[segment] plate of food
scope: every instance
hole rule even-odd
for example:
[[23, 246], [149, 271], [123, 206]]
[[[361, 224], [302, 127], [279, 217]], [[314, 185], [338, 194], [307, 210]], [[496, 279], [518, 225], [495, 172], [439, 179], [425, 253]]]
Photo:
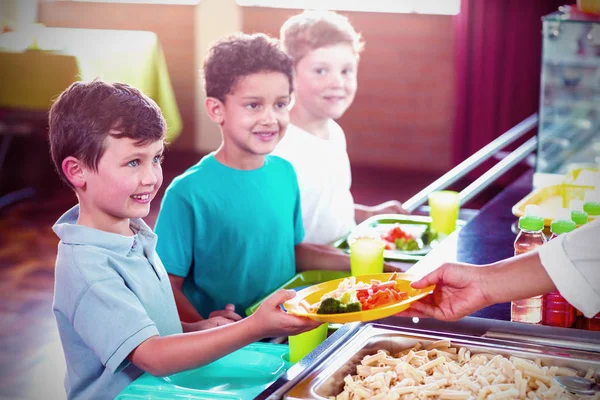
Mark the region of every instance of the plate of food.
[[[404, 261], [419, 261], [439, 243], [440, 239], [436, 233], [431, 228], [431, 218], [426, 216], [391, 214], [382, 214], [370, 218], [357, 226], [353, 230], [348, 236], [333, 244], [334, 246], [349, 252], [349, 243], [354, 238], [366, 235], [371, 236], [375, 235], [384, 241], [386, 245], [384, 256], [385, 260]], [[457, 220], [457, 229], [464, 225], [464, 221]]]
[[322, 322], [337, 323], [343, 323], [361, 321], [369, 321], [384, 318], [406, 310], [411, 303], [432, 293], [435, 285], [422, 289], [413, 289], [410, 284], [417, 277], [404, 273], [382, 273], [376, 274], [342, 278], [318, 284], [298, 291], [294, 298], [284, 303], [284, 307], [289, 313]]

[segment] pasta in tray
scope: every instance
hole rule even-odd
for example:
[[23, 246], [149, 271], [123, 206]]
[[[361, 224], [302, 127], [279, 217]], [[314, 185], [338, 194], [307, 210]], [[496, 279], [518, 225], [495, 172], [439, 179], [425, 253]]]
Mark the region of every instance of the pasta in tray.
[[[577, 375], [577, 371], [568, 368], [543, 366], [540, 359], [533, 361], [513, 356], [509, 358], [499, 355], [484, 353], [473, 354], [464, 347], [452, 347], [449, 340], [441, 340], [424, 347], [420, 342], [412, 348], [393, 355], [384, 350], [379, 350], [376, 354], [365, 356], [356, 368], [356, 375], [347, 375], [344, 379], [344, 391], [330, 400], [355, 400], [360, 399], [383, 400], [424, 399], [472, 400], [523, 399], [570, 399], [575, 398], [555, 383], [552, 378], [558, 375]], [[591, 369], [586, 372], [586, 377], [594, 377], [595, 371]]]

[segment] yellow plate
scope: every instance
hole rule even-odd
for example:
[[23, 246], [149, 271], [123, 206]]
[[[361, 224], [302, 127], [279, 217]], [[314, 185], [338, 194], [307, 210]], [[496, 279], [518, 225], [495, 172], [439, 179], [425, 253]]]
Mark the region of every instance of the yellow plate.
[[[322, 322], [339, 323], [343, 323], [361, 321], [369, 321], [384, 318], [406, 310], [411, 303], [428, 295], [434, 290], [435, 284], [424, 289], [414, 289], [409, 285], [416, 277], [413, 275], [402, 273], [396, 273], [397, 288], [402, 291], [408, 293], [408, 298], [400, 302], [387, 305], [370, 310], [350, 313], [330, 314], [322, 314], [310, 313], [299, 303], [303, 300], [311, 305], [320, 301], [321, 297], [325, 294], [337, 289], [343, 278], [322, 283], [303, 289], [297, 292], [294, 298], [284, 303], [284, 306], [289, 313]], [[365, 275], [356, 277], [357, 282], [363, 282], [370, 284], [371, 279], [375, 279], [384, 282], [389, 280], [393, 273], [382, 273], [380, 274]]]

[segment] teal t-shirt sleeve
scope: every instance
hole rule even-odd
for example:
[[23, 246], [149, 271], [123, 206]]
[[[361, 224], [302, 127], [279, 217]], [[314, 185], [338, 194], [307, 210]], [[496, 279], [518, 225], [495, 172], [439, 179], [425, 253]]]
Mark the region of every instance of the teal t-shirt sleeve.
[[82, 295], [75, 307], [72, 318], [72, 324], [75, 330], [88, 347], [92, 350], [106, 367], [114, 373], [118, 372], [129, 364], [128, 355], [143, 342], [149, 338], [159, 334], [156, 325], [149, 317], [144, 307], [136, 296], [126, 285], [123, 280], [116, 278], [109, 278], [92, 283]]
[[174, 275], [186, 278], [192, 265], [194, 244], [194, 233], [195, 217], [193, 208], [187, 200], [174, 191], [167, 189], [158, 216], [154, 232], [158, 235], [156, 251], [160, 258], [167, 272]]
[[305, 233], [304, 231], [302, 215], [301, 203], [299, 187], [295, 171], [292, 166], [291, 171], [295, 198], [294, 217], [294, 244], [297, 245], [303, 241]]

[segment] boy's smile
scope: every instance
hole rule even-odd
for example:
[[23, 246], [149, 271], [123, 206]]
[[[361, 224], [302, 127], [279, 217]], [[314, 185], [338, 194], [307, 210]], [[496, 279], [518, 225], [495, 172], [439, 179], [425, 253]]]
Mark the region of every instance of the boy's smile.
[[323, 119], [336, 119], [342, 116], [354, 99], [357, 88], [357, 57], [349, 44], [339, 44], [332, 46], [324, 47], [313, 50], [306, 54], [295, 66], [295, 106], [304, 110], [303, 114], [307, 114], [316, 120]]
[[79, 192], [81, 209], [78, 223], [111, 232], [130, 236], [129, 219], [146, 217], [150, 210], [150, 204], [161, 185], [163, 180], [161, 163], [163, 150], [163, 141], [158, 141], [145, 145], [137, 145], [134, 140], [126, 137], [118, 139], [108, 136], [105, 140], [105, 151], [98, 163], [97, 172], [84, 167], [85, 185]]
[[231, 92], [226, 97], [224, 102], [218, 102], [214, 117], [215, 121], [220, 124], [223, 135], [223, 143], [216, 154], [216, 158], [225, 165], [238, 169], [253, 169], [260, 168], [263, 164], [265, 155], [271, 153], [283, 136], [289, 122], [290, 87], [288, 77], [280, 72], [259, 72], [245, 77], [235, 84]]

